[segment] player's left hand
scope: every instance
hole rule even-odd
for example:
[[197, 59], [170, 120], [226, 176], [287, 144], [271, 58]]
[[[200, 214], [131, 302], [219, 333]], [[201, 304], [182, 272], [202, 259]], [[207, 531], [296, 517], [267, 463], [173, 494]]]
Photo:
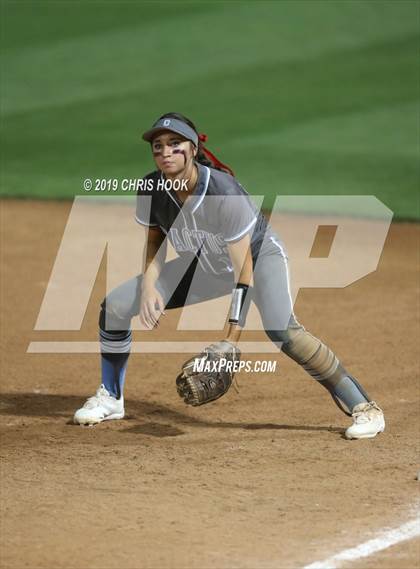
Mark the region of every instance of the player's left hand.
[[234, 363], [240, 360], [241, 351], [227, 339], [210, 345], [203, 352], [184, 362], [181, 373], [176, 377], [176, 386], [179, 396], [184, 399], [185, 403], [195, 406], [197, 406], [214, 401], [226, 393], [232, 384], [234, 373]]

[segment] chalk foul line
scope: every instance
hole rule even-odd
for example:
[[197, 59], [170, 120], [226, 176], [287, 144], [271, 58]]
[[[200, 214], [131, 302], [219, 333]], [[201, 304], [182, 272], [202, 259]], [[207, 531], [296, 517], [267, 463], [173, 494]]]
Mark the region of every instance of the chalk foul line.
[[335, 569], [341, 566], [343, 562], [350, 561], [354, 561], [361, 558], [366, 557], [406, 540], [411, 539], [420, 535], [420, 520], [418, 516], [416, 519], [406, 523], [395, 529], [385, 531], [377, 537], [352, 548], [344, 550], [335, 555], [321, 561], [317, 561], [303, 567], [303, 569]]

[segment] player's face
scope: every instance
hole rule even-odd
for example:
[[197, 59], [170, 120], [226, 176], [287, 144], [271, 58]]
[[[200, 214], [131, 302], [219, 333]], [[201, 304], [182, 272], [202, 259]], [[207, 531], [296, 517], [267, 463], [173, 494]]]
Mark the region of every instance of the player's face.
[[163, 172], [167, 176], [172, 177], [182, 173], [193, 160], [196, 152], [193, 144], [181, 136], [172, 132], [168, 131], [161, 134], [152, 140], [152, 151], [157, 168]]

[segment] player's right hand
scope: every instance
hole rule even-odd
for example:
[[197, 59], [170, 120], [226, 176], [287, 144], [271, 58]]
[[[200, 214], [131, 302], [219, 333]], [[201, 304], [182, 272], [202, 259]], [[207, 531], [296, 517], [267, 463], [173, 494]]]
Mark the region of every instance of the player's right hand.
[[165, 308], [163, 298], [155, 286], [147, 286], [142, 289], [141, 295], [139, 317], [141, 324], [147, 328], [151, 329], [158, 326], [158, 321], [161, 314], [165, 314], [164, 309]]

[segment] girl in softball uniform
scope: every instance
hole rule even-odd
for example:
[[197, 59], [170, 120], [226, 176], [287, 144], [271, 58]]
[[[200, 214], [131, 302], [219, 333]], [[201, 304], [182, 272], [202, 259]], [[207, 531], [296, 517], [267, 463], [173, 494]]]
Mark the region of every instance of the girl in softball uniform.
[[[251, 299], [260, 313], [265, 332], [278, 348], [304, 368], [321, 385], [327, 389], [341, 409], [354, 420], [344, 434], [351, 439], [372, 438], [385, 429], [383, 412], [369, 397], [354, 377], [345, 369], [331, 349], [307, 331], [295, 318], [290, 294], [287, 256], [284, 245], [227, 166], [221, 163], [204, 145], [206, 135], [199, 135], [193, 123], [181, 114], [169, 113], [159, 118], [142, 138], [150, 143], [156, 170], [144, 178], [144, 189], [137, 193], [136, 221], [148, 228], [145, 272], [112, 290], [102, 302], [99, 322], [102, 380], [99, 388], [74, 415], [74, 421], [79, 424], [93, 425], [104, 420], [124, 418], [124, 403], [123, 390], [131, 342], [131, 319], [138, 315], [144, 327], [151, 328], [157, 326], [164, 309], [176, 308], [232, 293], [232, 305], [228, 333], [224, 339], [227, 345], [237, 345]], [[174, 260], [166, 261], [166, 246], [168, 239], [179, 256]]]

